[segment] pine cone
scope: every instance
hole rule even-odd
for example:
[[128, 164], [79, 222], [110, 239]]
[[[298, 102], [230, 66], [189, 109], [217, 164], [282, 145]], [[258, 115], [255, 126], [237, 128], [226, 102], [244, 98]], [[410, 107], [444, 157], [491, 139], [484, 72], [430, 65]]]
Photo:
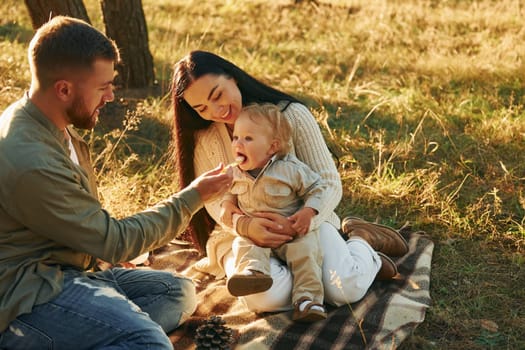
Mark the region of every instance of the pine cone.
[[210, 316], [205, 322], [196, 329], [195, 342], [198, 350], [209, 350], [213, 349], [218, 350], [229, 350], [233, 341], [232, 329], [224, 326], [225, 322], [220, 316]]

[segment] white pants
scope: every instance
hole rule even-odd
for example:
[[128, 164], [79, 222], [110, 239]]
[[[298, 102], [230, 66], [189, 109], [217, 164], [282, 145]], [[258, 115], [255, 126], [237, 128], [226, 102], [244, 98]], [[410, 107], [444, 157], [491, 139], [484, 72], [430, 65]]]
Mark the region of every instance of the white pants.
[[[360, 238], [352, 238], [345, 242], [335, 227], [326, 222], [320, 225], [320, 241], [323, 252], [323, 281], [325, 296], [325, 302], [337, 306], [355, 302], [361, 299], [368, 290], [381, 266], [380, 258], [367, 242]], [[293, 277], [287, 265], [280, 260], [272, 257], [270, 263], [271, 275], [273, 279], [273, 286], [267, 291], [247, 296], [241, 298], [251, 311], [258, 312], [285, 311], [293, 308], [291, 300], [292, 282]], [[235, 273], [235, 260], [231, 252], [224, 257], [225, 272], [228, 278]]]

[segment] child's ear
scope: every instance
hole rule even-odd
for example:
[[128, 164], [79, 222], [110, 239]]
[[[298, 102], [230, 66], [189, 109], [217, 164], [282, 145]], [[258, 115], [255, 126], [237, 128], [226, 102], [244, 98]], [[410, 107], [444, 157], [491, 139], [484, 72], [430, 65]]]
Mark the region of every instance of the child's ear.
[[271, 144], [270, 150], [270, 154], [274, 154], [280, 151], [281, 147], [281, 145], [280, 140], [276, 139], [274, 139]]

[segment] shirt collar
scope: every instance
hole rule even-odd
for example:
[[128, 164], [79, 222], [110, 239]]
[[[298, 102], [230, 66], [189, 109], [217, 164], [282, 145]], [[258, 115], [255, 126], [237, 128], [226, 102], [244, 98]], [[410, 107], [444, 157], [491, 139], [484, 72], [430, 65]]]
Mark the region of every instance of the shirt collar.
[[[276, 153], [275, 155], [273, 155], [259, 172], [257, 172], [256, 180], [257, 179], [262, 175], [260, 174], [262, 174], [268, 169], [275, 160], [279, 159], [279, 157]], [[250, 172], [251, 174], [251, 171]]]
[[45, 128], [63, 144], [67, 146], [67, 140], [63, 131], [56, 127], [56, 125], [49, 120], [46, 116], [30, 99], [27, 92], [26, 92], [23, 97], [21, 102], [24, 109], [28, 114], [32, 118], [40, 124]]

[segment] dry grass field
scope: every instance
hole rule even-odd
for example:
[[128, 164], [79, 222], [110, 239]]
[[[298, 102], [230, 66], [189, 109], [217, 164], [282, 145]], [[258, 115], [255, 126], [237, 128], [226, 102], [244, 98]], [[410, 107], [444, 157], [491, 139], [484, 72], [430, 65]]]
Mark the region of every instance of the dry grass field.
[[[302, 99], [312, 109], [332, 150], [338, 157], [345, 195], [337, 211], [343, 216], [350, 214], [398, 227], [409, 221], [415, 229], [426, 231], [435, 243], [431, 277], [432, 306], [427, 312], [425, 320], [403, 344], [400, 349], [525, 349], [525, 111], [525, 4], [520, 0], [360, 0], [307, 2], [295, 5], [293, 1], [143, 0], [158, 85], [145, 96], [144, 91], [116, 91], [120, 99], [109, 105], [94, 132], [86, 135], [94, 151], [103, 204], [116, 216], [125, 215], [152, 204], [176, 190], [169, 150], [171, 114], [169, 89], [172, 64], [191, 49], [208, 49], [224, 56], [259, 78]], [[23, 1], [7, 0], [0, 3], [0, 109], [4, 109], [27, 89], [30, 78], [26, 61], [26, 49], [33, 31]], [[103, 30], [99, 1], [84, 0], [93, 24]]]

